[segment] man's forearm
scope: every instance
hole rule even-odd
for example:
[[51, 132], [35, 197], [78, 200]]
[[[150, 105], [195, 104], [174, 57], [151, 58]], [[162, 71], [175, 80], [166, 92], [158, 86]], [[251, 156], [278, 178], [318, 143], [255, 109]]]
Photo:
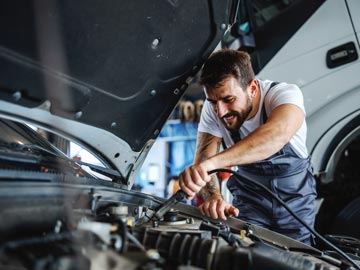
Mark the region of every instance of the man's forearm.
[[199, 191], [199, 193], [204, 201], [207, 201], [211, 196], [215, 195], [219, 195], [221, 196], [219, 181], [216, 175], [215, 175], [213, 176], [212, 176], [210, 181]]
[[[219, 152], [221, 145], [221, 138], [213, 136], [213, 135], [206, 133], [199, 132], [198, 135], [197, 145], [197, 149], [194, 161], [195, 164], [200, 163]], [[206, 184], [199, 192], [204, 201], [209, 200], [207, 199], [215, 194], [221, 195], [219, 183], [217, 176], [213, 174], [210, 181], [206, 183]]]

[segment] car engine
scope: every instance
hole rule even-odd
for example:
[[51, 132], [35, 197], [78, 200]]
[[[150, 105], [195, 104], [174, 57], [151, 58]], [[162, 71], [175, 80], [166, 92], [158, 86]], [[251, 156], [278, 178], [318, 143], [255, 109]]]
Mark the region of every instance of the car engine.
[[[165, 214], [163, 218], [141, 222], [146, 214], [164, 204], [164, 199], [134, 191], [120, 190], [113, 187], [100, 187], [88, 184], [89, 178], [82, 185], [78, 178], [76, 183], [60, 183], [50, 183], [40, 177], [38, 183], [2, 182], [0, 212], [2, 219], [0, 226], [0, 269], [72, 270], [79, 269], [213, 269], [295, 269], [353, 269], [350, 264], [338, 257], [264, 229], [243, 222], [231, 217], [222, 222], [203, 217], [197, 208], [183, 203], [177, 204]], [[360, 260], [353, 252], [353, 259]], [[57, 175], [50, 175], [53, 180]]]

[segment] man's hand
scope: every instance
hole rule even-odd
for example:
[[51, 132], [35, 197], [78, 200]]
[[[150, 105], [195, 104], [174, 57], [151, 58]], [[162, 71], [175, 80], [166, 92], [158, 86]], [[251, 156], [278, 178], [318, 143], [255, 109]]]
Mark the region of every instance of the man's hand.
[[219, 194], [215, 194], [210, 197], [203, 204], [199, 206], [199, 208], [203, 215], [205, 215], [214, 219], [218, 219], [219, 218], [225, 220], [226, 220], [228, 215], [238, 216], [239, 212], [239, 210], [224, 200], [222, 196]]
[[195, 164], [186, 168], [185, 169], [179, 176], [179, 184], [182, 190], [186, 193], [187, 197], [187, 199], [192, 199], [198, 191], [199, 192], [206, 184], [206, 183], [210, 181], [211, 179], [210, 175], [208, 174], [209, 168], [209, 166], [207, 166], [207, 162], [202, 162], [204, 163]]

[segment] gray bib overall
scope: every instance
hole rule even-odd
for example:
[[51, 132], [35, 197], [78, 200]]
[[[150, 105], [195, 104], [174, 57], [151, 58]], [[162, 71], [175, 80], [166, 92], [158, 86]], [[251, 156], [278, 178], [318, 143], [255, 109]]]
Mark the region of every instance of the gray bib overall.
[[[300, 158], [294, 151], [288, 142], [282, 149], [265, 160], [245, 165], [238, 166], [238, 172], [242, 177], [256, 181], [266, 186], [288, 205], [288, 207], [310, 226], [314, 226], [315, 213], [316, 183], [312, 171], [312, 166], [309, 158]], [[239, 214], [238, 218], [248, 222], [274, 231], [308, 244], [310, 244], [310, 233], [302, 224], [292, 217], [290, 213], [275, 200], [265, 191], [260, 188], [241, 179], [233, 175], [228, 180], [227, 186], [233, 196], [233, 205], [239, 209]], [[262, 106], [263, 124], [267, 119], [265, 111], [265, 105]]]

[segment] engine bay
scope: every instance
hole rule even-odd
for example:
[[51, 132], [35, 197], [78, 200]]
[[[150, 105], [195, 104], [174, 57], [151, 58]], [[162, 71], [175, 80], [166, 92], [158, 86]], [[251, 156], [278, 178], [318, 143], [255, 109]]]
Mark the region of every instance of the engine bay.
[[[153, 219], [142, 223], [144, 215], [162, 205], [163, 199], [136, 192], [104, 187], [97, 187], [77, 184], [45, 183], [4, 183], [1, 192], [1, 217], [0, 234], [1, 240], [0, 269], [33, 269], [40, 270], [65, 269], [193, 269], [296, 269], [354, 269], [345, 261], [330, 254], [275, 233], [243, 222], [234, 218], [221, 222], [203, 217], [197, 208], [180, 202], [167, 212], [161, 220]], [[359, 260], [357, 256], [353, 254], [354, 259]]]

